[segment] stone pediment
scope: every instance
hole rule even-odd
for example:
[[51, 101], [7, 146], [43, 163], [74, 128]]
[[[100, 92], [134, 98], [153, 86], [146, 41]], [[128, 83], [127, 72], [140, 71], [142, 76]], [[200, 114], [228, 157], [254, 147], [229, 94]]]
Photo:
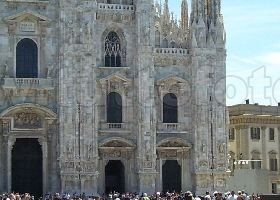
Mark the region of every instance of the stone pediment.
[[51, 20], [48, 18], [42, 15], [32, 11], [28, 10], [26, 11], [24, 11], [11, 16], [6, 17], [5, 20], [5, 21], [9, 23], [13, 23], [25, 21], [36, 21], [42, 23], [49, 23]]
[[106, 83], [107, 81], [110, 82], [120, 82], [127, 83], [131, 82], [131, 80], [119, 75], [114, 74], [109, 76], [108, 76], [104, 78], [100, 79], [100, 83], [103, 84], [101, 83]]
[[169, 83], [173, 84], [171, 83], [176, 84], [186, 84], [187, 82], [186, 80], [177, 76], [173, 75], [174, 76], [169, 76], [164, 78], [157, 81], [157, 85], [161, 85], [165, 83], [168, 83], [171, 84]]
[[131, 80], [119, 75], [114, 74], [109, 76], [108, 76], [99, 80], [99, 81], [101, 85], [103, 90], [107, 92], [125, 92], [126, 95], [128, 91], [128, 87], [130, 86], [131, 82]]
[[105, 140], [99, 144], [99, 147], [104, 148], [134, 148], [135, 146], [136, 145], [131, 142], [125, 139], [121, 138], [110, 138]]
[[191, 148], [191, 145], [186, 142], [185, 140], [178, 138], [168, 138], [170, 139], [161, 140], [163, 141], [159, 142], [158, 147], [165, 148]]

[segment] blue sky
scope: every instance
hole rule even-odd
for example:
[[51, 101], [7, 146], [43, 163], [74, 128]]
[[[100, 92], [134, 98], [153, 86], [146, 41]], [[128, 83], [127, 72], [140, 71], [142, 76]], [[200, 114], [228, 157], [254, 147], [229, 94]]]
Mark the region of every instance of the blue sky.
[[[267, 105], [276, 105], [280, 100], [280, 0], [274, 0], [265, 1], [257, 0], [222, 0], [222, 11], [224, 18], [227, 37], [227, 45], [226, 45], [228, 57], [227, 58], [227, 104], [230, 105], [244, 103], [245, 99], [250, 99], [250, 103], [257, 103]], [[180, 8], [181, 0], [169, 0], [170, 10], [174, 12], [176, 16], [180, 17]], [[188, 7], [191, 8], [191, 3]]]

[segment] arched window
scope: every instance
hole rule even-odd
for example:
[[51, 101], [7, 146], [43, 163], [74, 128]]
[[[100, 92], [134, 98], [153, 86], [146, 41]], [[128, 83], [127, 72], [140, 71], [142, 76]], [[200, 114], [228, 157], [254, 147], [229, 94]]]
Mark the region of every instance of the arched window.
[[176, 48], [176, 44], [173, 40], [170, 44], [171, 49], [172, 48]]
[[163, 99], [163, 123], [178, 123], [178, 103], [176, 95], [171, 93], [169, 93], [165, 95]]
[[18, 42], [16, 49], [16, 77], [19, 78], [37, 78], [38, 76], [38, 49], [37, 45], [33, 40], [26, 38]]
[[121, 95], [115, 92], [112, 92], [107, 95], [107, 123], [122, 123], [122, 99]]
[[277, 153], [275, 151], [271, 151], [270, 153], [269, 151], [269, 165], [270, 171], [278, 171], [278, 166]]
[[253, 169], [261, 169], [261, 163], [260, 152], [256, 151], [254, 151], [250, 154], [252, 154], [252, 158], [251, 167]]
[[109, 32], [109, 33], [105, 39], [105, 66], [108, 67], [121, 67], [122, 63], [122, 48], [119, 36], [118, 37], [117, 33], [112, 31], [113, 32]]
[[163, 48], [168, 48], [168, 41], [165, 37], [163, 40], [163, 45], [162, 43]]
[[155, 32], [155, 46], [156, 48], [160, 48], [160, 33], [157, 29]]

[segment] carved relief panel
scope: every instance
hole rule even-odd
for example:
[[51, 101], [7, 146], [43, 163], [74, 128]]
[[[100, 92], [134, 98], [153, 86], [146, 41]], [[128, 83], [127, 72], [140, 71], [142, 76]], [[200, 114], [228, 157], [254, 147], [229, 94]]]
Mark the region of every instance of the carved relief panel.
[[13, 128], [16, 129], [38, 129], [43, 128], [43, 121], [42, 117], [37, 114], [38, 113], [30, 112], [23, 112], [16, 113], [14, 117], [13, 118]]

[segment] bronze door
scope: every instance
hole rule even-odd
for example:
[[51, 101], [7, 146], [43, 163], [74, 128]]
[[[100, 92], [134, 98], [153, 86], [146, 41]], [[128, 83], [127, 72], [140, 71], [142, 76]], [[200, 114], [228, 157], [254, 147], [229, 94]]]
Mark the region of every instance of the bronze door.
[[38, 141], [38, 139], [29, 139], [17, 139], [13, 148], [12, 153], [12, 191], [21, 193], [25, 193], [27, 192], [36, 197], [42, 196], [42, 151], [41, 146]]
[[110, 161], [109, 161], [105, 168], [105, 191], [107, 194], [111, 192], [121, 192], [119, 193], [125, 192], [125, 182], [124, 167], [121, 161], [117, 160], [112, 160]]
[[181, 192], [181, 167], [176, 160], [167, 160], [163, 166], [162, 165], [162, 170], [163, 192], [171, 192], [175, 191], [177, 192]]

